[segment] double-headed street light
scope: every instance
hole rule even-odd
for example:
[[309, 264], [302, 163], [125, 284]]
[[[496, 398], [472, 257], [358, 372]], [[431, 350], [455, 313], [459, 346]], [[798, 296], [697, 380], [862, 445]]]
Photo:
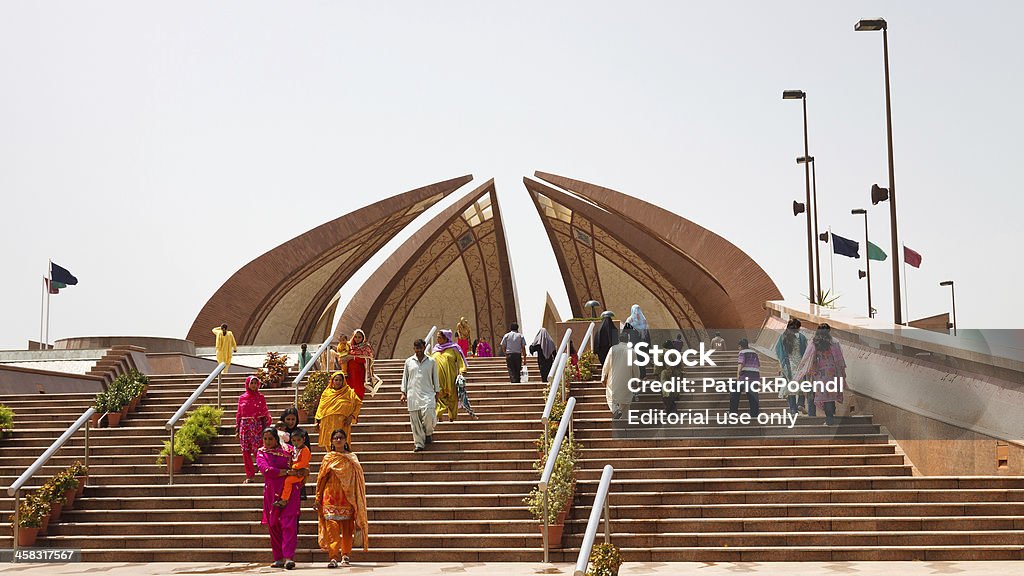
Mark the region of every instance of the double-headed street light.
[[[889, 183], [888, 192], [888, 198], [890, 205], [890, 220], [892, 263], [894, 315], [894, 323], [903, 324], [900, 285], [901, 280], [899, 267], [900, 255], [899, 251], [896, 200], [894, 178], [893, 146], [891, 112], [890, 82], [887, 34], [887, 23], [883, 18], [861, 20], [855, 24], [855, 31], [883, 31], [883, 45], [885, 88]], [[876, 184], [872, 190], [873, 203], [877, 203], [874, 198]]]
[[951, 327], [953, 330], [953, 335], [956, 336], [957, 334], [956, 320], [955, 301], [955, 292], [954, 281], [950, 280], [940, 282], [939, 286], [948, 286], [951, 288], [952, 308], [952, 324], [947, 323], [947, 329]]
[[[817, 293], [815, 289], [814, 245], [812, 233], [812, 219], [810, 210], [805, 210], [807, 215], [807, 239], [808, 261], [808, 294], [810, 303], [817, 303]], [[784, 100], [802, 100], [803, 108], [804, 142], [804, 157], [810, 158], [808, 140], [807, 113], [806, 93], [801, 90], [785, 90], [782, 96]], [[806, 207], [811, 207], [811, 184], [810, 167], [805, 162]]]
[[[811, 164], [812, 186], [812, 205], [813, 233], [814, 237], [821, 239], [821, 234], [819, 234], [816, 183], [816, 165], [814, 156], [803, 156], [796, 159], [797, 164]], [[822, 294], [821, 285], [820, 246], [815, 245], [815, 281], [818, 294]]]

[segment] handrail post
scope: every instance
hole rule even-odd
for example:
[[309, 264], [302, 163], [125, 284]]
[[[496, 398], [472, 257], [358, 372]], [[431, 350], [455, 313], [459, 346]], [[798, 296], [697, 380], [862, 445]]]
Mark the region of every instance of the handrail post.
[[166, 463], [168, 467], [169, 479], [169, 485], [173, 485], [174, 475], [174, 423], [170, 427], [170, 445], [169, 455], [166, 460]]
[[222, 373], [217, 375], [217, 407], [223, 407], [222, 400]]
[[[85, 422], [84, 449], [84, 464], [87, 470], [89, 465], [89, 434], [90, 428], [91, 418]], [[88, 477], [87, 475], [86, 481]]]
[[544, 564], [549, 562], [549, 543], [548, 539], [549, 517], [549, 506], [548, 485], [568, 427], [576, 402], [575, 397], [570, 397], [566, 406], [555, 437], [547, 451], [544, 469], [538, 487], [543, 493], [543, 514], [544, 528], [543, 532]]
[[14, 515], [13, 540], [13, 550], [17, 551], [19, 546], [18, 544], [20, 529], [20, 489], [15, 491], [14, 508]]
[[604, 544], [610, 544], [611, 537], [610, 520], [610, 506], [609, 502], [610, 498], [610, 491], [606, 496], [604, 502], [604, 517], [605, 533]]

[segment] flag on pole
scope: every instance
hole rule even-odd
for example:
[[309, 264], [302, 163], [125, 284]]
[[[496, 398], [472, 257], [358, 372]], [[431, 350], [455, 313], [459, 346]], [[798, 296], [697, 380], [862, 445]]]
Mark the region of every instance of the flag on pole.
[[860, 259], [859, 250], [859, 243], [855, 241], [839, 236], [833, 232], [831, 235], [832, 239], [833, 251], [834, 253], [857, 259]]
[[904, 262], [916, 268], [920, 268], [922, 261], [922, 256], [917, 252], [905, 246], [904, 247]]
[[883, 261], [887, 259], [887, 254], [880, 248], [874, 244], [868, 241], [868, 247], [867, 254], [869, 260], [874, 260]]
[[44, 284], [46, 287], [49, 294], [58, 294], [60, 289], [66, 287], [66, 285], [62, 283], [56, 282], [51, 282], [49, 278], [43, 277]]
[[50, 262], [50, 279], [55, 284], [62, 284], [64, 285], [57, 288], [62, 288], [71, 285], [77, 285], [78, 279], [74, 276], [66, 269], [54, 263]]

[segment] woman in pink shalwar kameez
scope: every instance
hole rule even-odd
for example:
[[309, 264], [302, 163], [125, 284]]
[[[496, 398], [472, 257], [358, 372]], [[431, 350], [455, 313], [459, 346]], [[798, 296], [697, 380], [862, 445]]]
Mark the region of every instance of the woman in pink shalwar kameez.
[[300, 505], [299, 491], [293, 490], [286, 506], [282, 508], [273, 505], [280, 497], [286, 476], [301, 473], [291, 469], [291, 446], [280, 444], [276, 430], [269, 428], [262, 431], [263, 445], [258, 451], [256, 465], [264, 477], [265, 482], [262, 524], [268, 526], [274, 560], [273, 567], [291, 569], [295, 567], [294, 556], [296, 548]]

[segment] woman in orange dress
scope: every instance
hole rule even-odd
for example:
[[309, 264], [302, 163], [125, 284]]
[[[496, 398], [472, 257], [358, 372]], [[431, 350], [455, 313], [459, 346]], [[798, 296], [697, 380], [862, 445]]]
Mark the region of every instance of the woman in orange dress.
[[318, 472], [315, 506], [318, 516], [318, 544], [329, 556], [328, 568], [336, 568], [340, 564], [348, 567], [355, 535], [361, 532], [363, 550], [368, 551], [368, 527], [365, 480], [363, 470], [356, 455], [351, 452], [345, 431], [339, 428], [331, 433], [331, 451], [325, 455]]
[[362, 401], [365, 395], [366, 383], [371, 380], [373, 373], [372, 369], [374, 356], [373, 348], [366, 340], [364, 332], [356, 328], [349, 343], [349, 354], [345, 368], [348, 383]]

